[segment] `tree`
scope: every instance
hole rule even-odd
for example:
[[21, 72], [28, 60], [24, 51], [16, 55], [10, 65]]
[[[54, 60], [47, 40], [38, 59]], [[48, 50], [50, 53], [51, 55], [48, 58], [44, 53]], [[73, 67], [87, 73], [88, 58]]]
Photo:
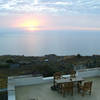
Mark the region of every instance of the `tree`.
[[77, 57], [79, 58], [83, 57], [79, 54], [77, 54]]
[[6, 62], [7, 63], [13, 63], [15, 62], [11, 59], [7, 59]]

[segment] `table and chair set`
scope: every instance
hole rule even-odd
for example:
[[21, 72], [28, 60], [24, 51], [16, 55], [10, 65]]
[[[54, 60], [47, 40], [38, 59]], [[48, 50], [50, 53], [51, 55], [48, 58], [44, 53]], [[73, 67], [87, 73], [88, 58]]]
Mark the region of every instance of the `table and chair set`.
[[53, 81], [53, 85], [52, 89], [56, 90], [57, 91], [63, 95], [64, 97], [66, 93], [71, 94], [73, 97], [74, 92], [74, 88], [76, 88], [78, 93], [82, 95], [83, 97], [87, 92], [90, 96], [91, 95], [92, 81], [85, 81], [85, 79], [83, 77], [76, 75], [76, 71], [71, 71], [70, 76], [68, 77], [63, 77], [61, 73], [62, 72], [58, 72], [54, 73], [54, 74], [53, 78], [54, 76]]

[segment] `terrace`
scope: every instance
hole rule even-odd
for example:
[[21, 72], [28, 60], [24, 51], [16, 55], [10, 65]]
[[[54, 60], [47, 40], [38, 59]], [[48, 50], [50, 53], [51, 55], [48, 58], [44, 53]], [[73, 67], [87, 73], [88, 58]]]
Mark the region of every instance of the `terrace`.
[[[77, 75], [84, 77], [86, 81], [89, 80], [93, 81], [92, 92], [92, 94], [90, 95], [81, 96], [81, 94], [78, 94], [76, 89], [74, 89], [74, 93], [73, 96], [72, 96], [68, 94], [67, 93], [65, 97], [64, 97], [59, 93], [56, 91], [51, 90], [50, 88], [53, 84], [53, 77], [51, 77], [43, 78], [42, 76], [38, 77], [34, 77], [31, 75], [14, 77], [10, 77], [8, 80], [8, 100], [75, 100], [79, 99], [84, 100], [99, 100], [100, 96], [100, 85], [99, 87], [100, 81], [100, 68], [93, 68], [91, 69], [86, 69], [77, 71]], [[64, 75], [64, 77], [68, 77], [68, 75]]]

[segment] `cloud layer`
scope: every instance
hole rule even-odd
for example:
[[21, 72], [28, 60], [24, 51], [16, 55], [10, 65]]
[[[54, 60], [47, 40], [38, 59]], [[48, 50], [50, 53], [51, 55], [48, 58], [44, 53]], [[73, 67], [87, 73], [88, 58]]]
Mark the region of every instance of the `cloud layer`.
[[93, 15], [98, 14], [100, 14], [100, 0], [33, 0], [35, 1], [31, 0], [0, 0], [0, 11], [1, 15], [3, 13], [12, 13], [10, 12], [17, 13], [36, 13], [34, 12], [39, 13], [49, 13], [64, 14], [95, 14]]

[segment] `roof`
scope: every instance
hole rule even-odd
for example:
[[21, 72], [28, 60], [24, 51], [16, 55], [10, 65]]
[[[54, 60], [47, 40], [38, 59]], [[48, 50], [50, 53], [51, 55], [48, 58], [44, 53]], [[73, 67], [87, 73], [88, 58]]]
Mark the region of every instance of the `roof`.
[[24, 86], [16, 87], [15, 91], [16, 90], [15, 94], [16, 92], [16, 100], [34, 100], [32, 99], [41, 100], [100, 100], [100, 84], [99, 86], [100, 82], [100, 77], [91, 77], [93, 78], [88, 78], [84, 79], [87, 81], [88, 80], [92, 80], [93, 82], [92, 91], [92, 95], [85, 95], [84, 97], [80, 94], [78, 94], [76, 88], [74, 88], [74, 93], [72, 97], [71, 95], [66, 93], [66, 96], [64, 97], [59, 93], [56, 91], [51, 90], [52, 82], [48, 83], [39, 84], [35, 85]]

